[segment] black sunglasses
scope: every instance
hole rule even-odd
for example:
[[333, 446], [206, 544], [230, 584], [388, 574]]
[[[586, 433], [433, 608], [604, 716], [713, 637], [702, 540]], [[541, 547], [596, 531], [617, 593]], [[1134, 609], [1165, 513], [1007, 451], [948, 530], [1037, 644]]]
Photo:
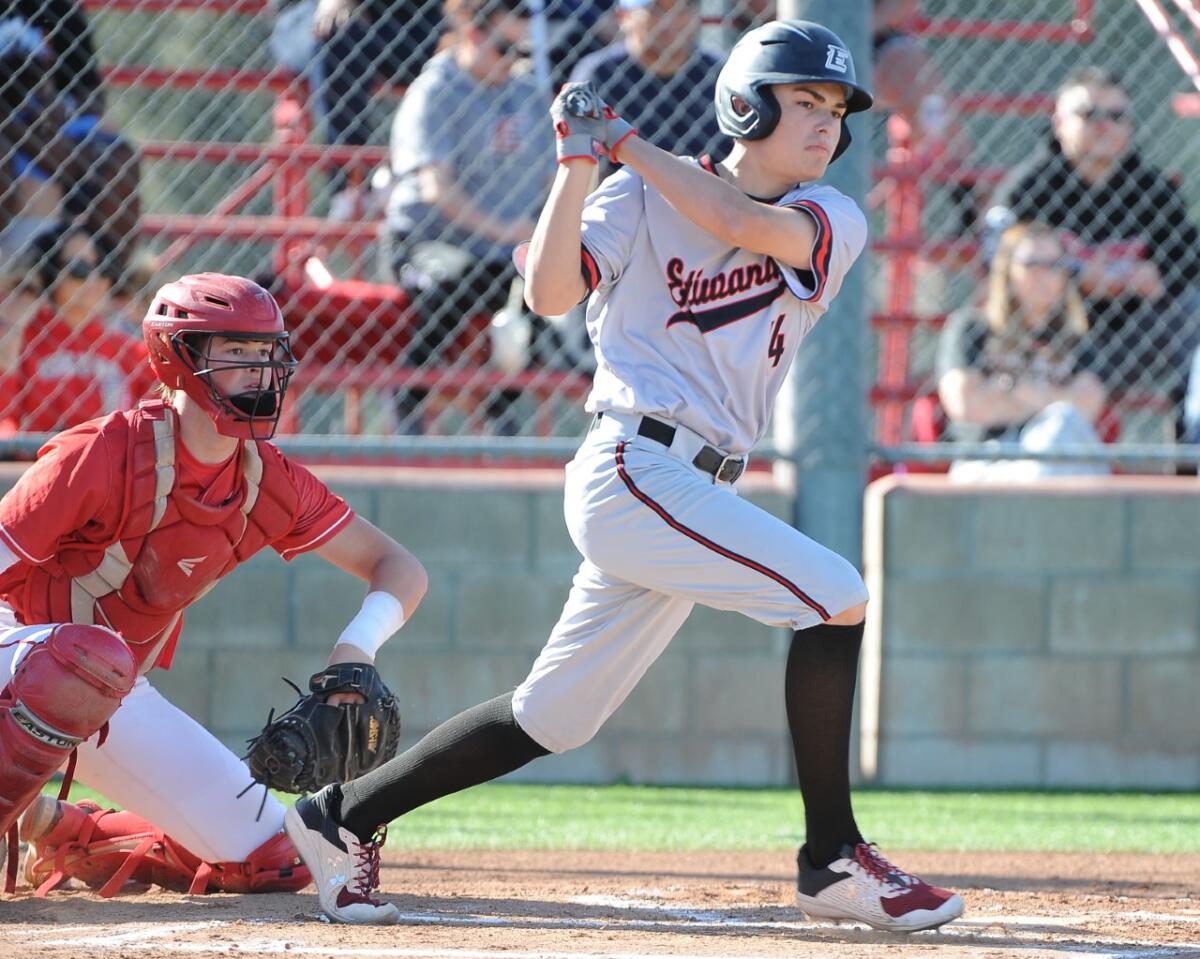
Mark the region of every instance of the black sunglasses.
[[97, 269], [97, 265], [79, 257], [75, 257], [67, 261], [62, 270], [63, 274], [77, 280], [87, 280]]
[[532, 51], [528, 41], [523, 40], [513, 44], [498, 34], [488, 38], [490, 44], [501, 58], [512, 56], [518, 58], [527, 58]]
[[1076, 115], [1089, 122], [1096, 122], [1100, 120], [1105, 120], [1111, 122], [1125, 122], [1129, 120], [1129, 112], [1127, 108], [1105, 108], [1097, 106], [1091, 106], [1076, 111]]
[[1032, 257], [1030, 258], [1014, 258], [1012, 263], [1029, 268], [1038, 268], [1067, 270], [1071, 268], [1071, 263], [1070, 259], [1066, 257], [1043, 258]]

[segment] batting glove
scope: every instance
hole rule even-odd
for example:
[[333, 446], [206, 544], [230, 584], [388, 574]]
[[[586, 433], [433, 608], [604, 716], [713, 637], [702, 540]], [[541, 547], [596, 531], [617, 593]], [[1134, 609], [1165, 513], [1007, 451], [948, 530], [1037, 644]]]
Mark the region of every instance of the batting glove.
[[575, 159], [585, 159], [595, 163], [601, 155], [613, 158], [618, 145], [636, 132], [632, 126], [623, 120], [600, 98], [591, 82], [565, 84], [550, 107], [556, 135], [556, 150], [559, 163]]

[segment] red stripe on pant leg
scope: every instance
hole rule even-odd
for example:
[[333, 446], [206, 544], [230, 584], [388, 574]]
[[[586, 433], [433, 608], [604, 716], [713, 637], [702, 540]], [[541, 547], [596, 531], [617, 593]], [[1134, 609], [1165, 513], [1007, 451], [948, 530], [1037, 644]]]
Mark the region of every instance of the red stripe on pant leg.
[[694, 541], [724, 557], [762, 574], [781, 585], [819, 615], [824, 622], [831, 618], [828, 612], [817, 602], [784, 576], [753, 560], [724, 548], [684, 525], [672, 517], [663, 507], [637, 488], [625, 468], [624, 457], [625, 442], [620, 442], [617, 447], [616, 458], [619, 476], [634, 497], [650, 508], [671, 527]]

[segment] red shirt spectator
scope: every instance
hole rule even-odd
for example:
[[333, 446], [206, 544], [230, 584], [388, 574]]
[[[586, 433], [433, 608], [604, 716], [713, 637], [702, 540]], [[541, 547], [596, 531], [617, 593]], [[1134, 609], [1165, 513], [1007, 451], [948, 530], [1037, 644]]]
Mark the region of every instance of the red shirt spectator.
[[110, 284], [100, 269], [101, 254], [93, 238], [81, 227], [60, 223], [35, 238], [33, 251], [41, 305], [33, 316], [23, 321], [19, 354], [15, 363], [7, 365], [9, 381], [0, 393], [0, 422], [11, 419], [21, 431], [57, 432], [121, 408], [129, 408], [149, 392], [154, 383], [143, 341], [104, 324], [100, 318], [109, 307]]
[[33, 321], [25, 327], [17, 372], [10, 374], [12, 391], [0, 391], [0, 423], [11, 418], [22, 431], [55, 432], [122, 408], [133, 406], [151, 391], [154, 381], [143, 342], [91, 318], [75, 328], [59, 318], [48, 308], [42, 306]]

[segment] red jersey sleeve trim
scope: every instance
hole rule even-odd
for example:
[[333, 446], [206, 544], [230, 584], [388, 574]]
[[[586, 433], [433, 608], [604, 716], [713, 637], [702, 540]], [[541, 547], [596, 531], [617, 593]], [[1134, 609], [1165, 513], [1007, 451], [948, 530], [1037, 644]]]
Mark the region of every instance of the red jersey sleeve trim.
[[581, 245], [581, 271], [589, 297], [600, 284], [600, 269], [594, 256], [587, 247]]
[[37, 565], [44, 564], [54, 557], [50, 556], [43, 559], [39, 559], [33, 556], [19, 544], [13, 536], [0, 524], [0, 539], [21, 559], [26, 562]]
[[806, 299], [818, 301], [824, 291], [828, 276], [832, 252], [832, 230], [828, 216], [821, 206], [809, 200], [800, 200], [787, 205], [788, 208], [802, 210], [811, 215], [816, 225], [816, 231], [811, 258], [811, 269], [814, 279], [813, 293]]
[[347, 525], [354, 515], [353, 509], [348, 509], [333, 523], [320, 533], [303, 544], [281, 551], [280, 556], [287, 561], [299, 554], [316, 549], [328, 542], [338, 532]]

